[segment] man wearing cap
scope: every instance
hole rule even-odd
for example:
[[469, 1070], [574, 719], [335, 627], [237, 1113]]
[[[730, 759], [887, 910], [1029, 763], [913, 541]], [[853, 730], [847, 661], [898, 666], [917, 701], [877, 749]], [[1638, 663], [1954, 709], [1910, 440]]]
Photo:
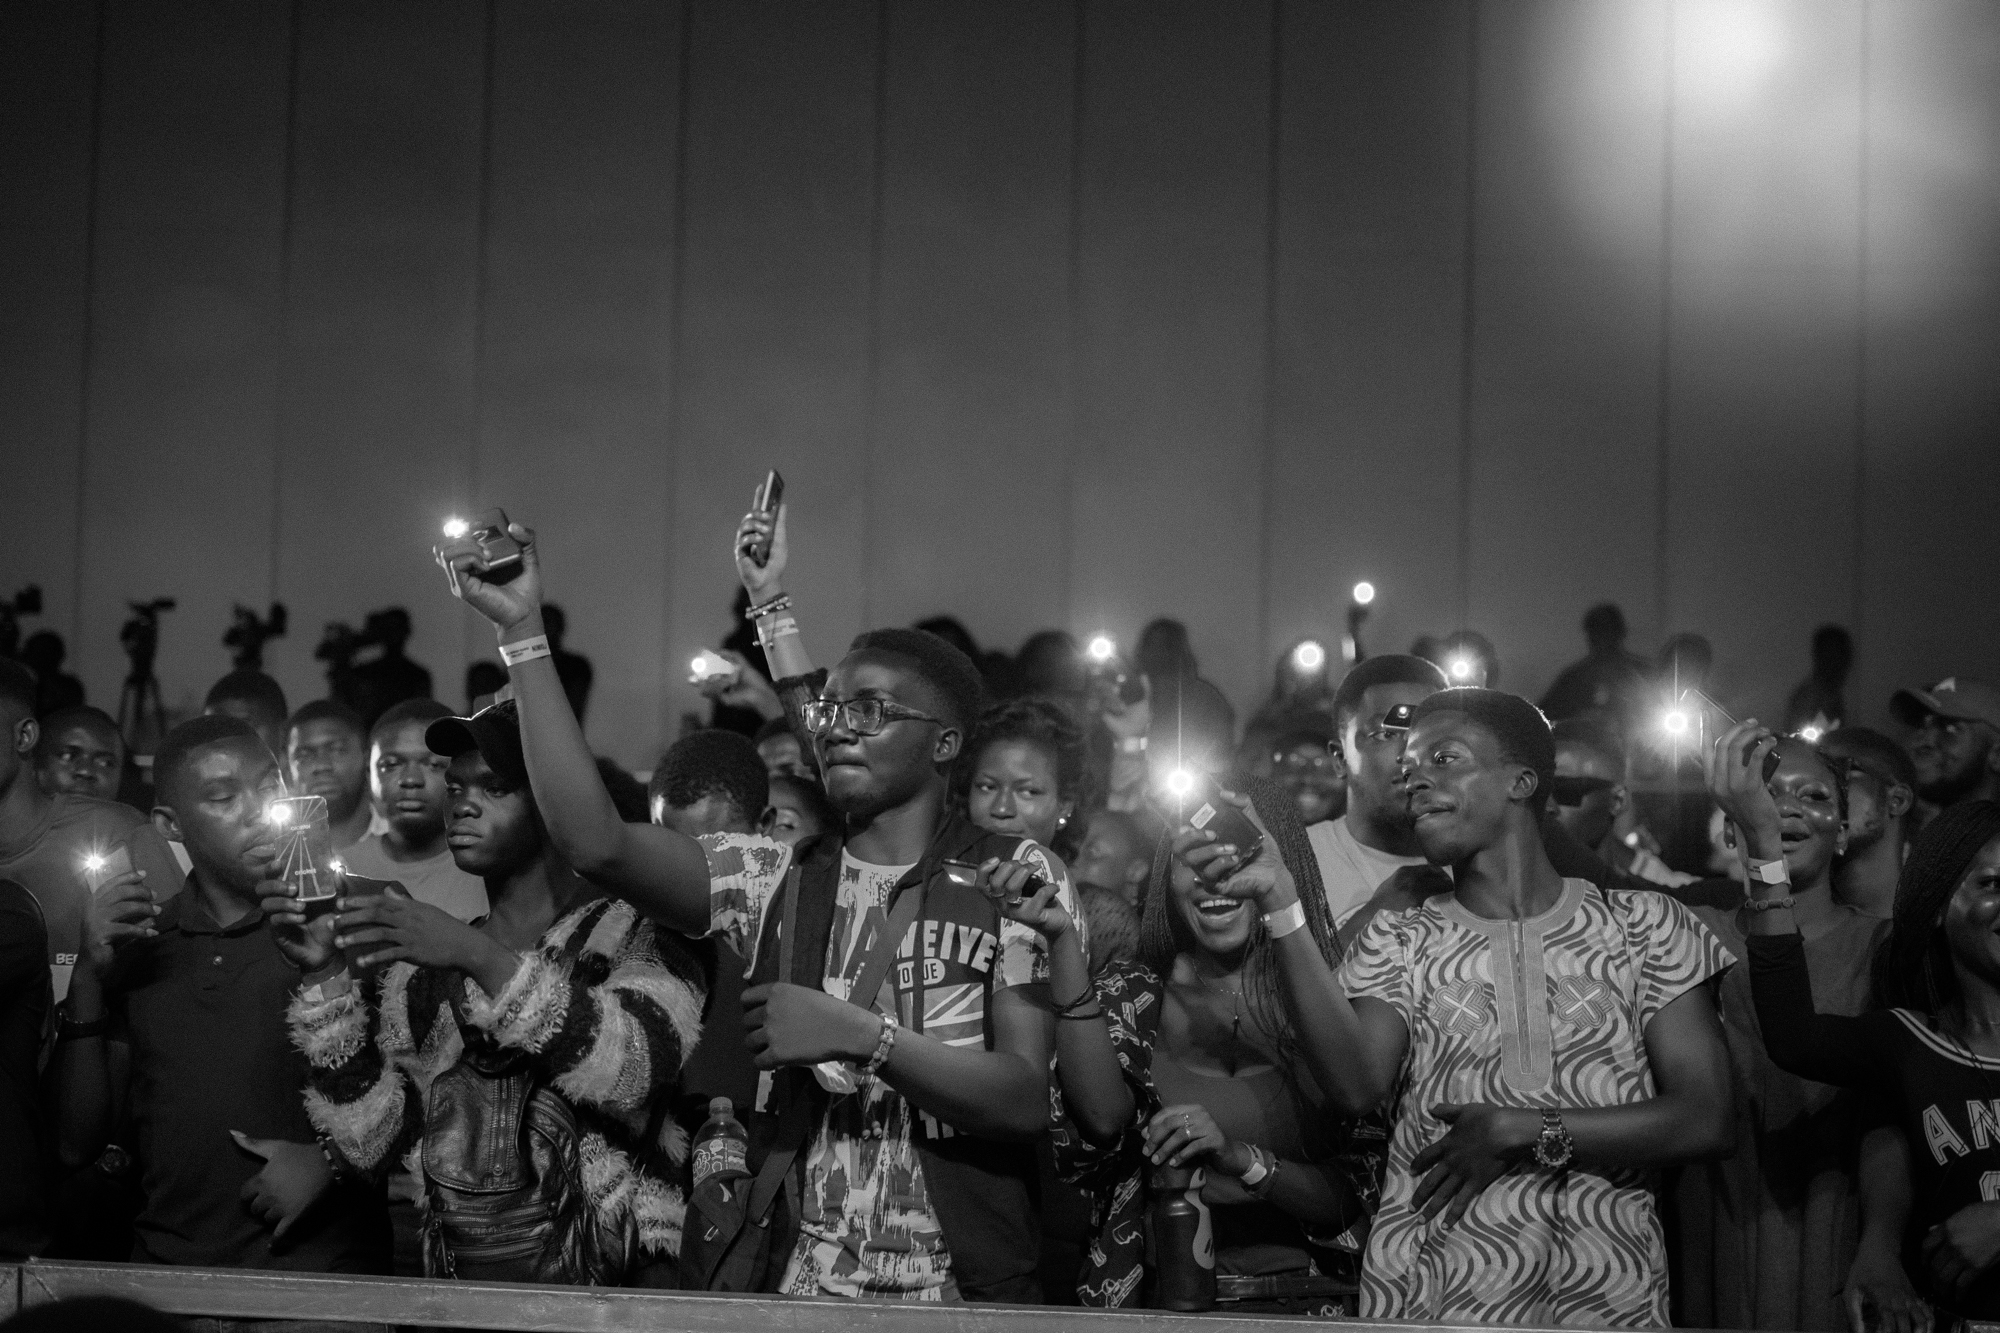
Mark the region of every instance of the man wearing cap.
[[1971, 800], [2000, 801], [2000, 688], [1969, 677], [1948, 677], [1925, 689], [1901, 689], [1891, 698], [1891, 709], [1899, 721], [1913, 729], [1908, 748], [1917, 774], [1917, 796], [1938, 809]]
[[[657, 1285], [678, 1250], [683, 1204], [680, 1192], [648, 1168], [654, 1111], [701, 1031], [704, 969], [690, 945], [659, 934], [627, 904], [608, 898], [577, 874], [548, 838], [525, 772], [516, 707], [510, 700], [464, 718], [434, 720], [424, 734], [430, 750], [447, 758], [447, 839], [458, 868], [483, 879], [492, 910], [470, 925], [413, 897], [339, 898], [335, 913], [309, 919], [288, 897], [265, 900], [281, 946], [304, 975], [290, 1010], [292, 1038], [311, 1066], [305, 1108], [339, 1170], [374, 1176], [414, 1153], [428, 1200], [422, 1244], [426, 1276], [567, 1283]], [[560, 1098], [569, 1128], [551, 1138], [541, 1099]], [[684, 1140], [672, 1135], [660, 1170], [677, 1171]]]

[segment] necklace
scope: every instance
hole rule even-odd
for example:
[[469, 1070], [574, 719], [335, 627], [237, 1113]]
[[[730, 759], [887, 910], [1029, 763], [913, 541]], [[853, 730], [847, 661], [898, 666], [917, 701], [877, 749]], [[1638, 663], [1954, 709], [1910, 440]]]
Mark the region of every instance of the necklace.
[[1190, 962], [1189, 971], [1199, 986], [1213, 994], [1227, 998], [1231, 1004], [1231, 1041], [1240, 1043], [1243, 1017], [1242, 1006], [1242, 993], [1240, 989], [1230, 989], [1215, 984], [1207, 978]]

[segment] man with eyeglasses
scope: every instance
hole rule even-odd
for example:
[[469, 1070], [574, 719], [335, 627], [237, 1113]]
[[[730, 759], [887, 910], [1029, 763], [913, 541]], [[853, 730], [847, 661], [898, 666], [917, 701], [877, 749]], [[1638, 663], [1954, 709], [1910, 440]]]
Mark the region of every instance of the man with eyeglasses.
[[1695, 882], [1698, 877], [1675, 871], [1636, 838], [1628, 842], [1617, 827], [1632, 805], [1625, 783], [1626, 763], [1624, 745], [1607, 720], [1584, 714], [1555, 724], [1556, 766], [1550, 801], [1555, 820], [1578, 844], [1595, 852], [1610, 868], [1660, 887], [1673, 888]]
[[125, 759], [125, 746], [115, 722], [98, 708], [82, 705], [53, 712], [41, 720], [41, 735], [36, 748], [36, 773], [42, 789], [52, 795], [67, 793], [105, 800], [116, 800]]
[[1047, 1128], [1055, 1017], [1047, 997], [1048, 958], [1035, 931], [1001, 916], [992, 880], [1008, 884], [1013, 914], [1047, 903], [1078, 913], [1059, 866], [1030, 841], [982, 832], [948, 806], [947, 772], [980, 710], [978, 669], [955, 648], [919, 630], [864, 633], [832, 671], [798, 682], [808, 664], [777, 580], [786, 560], [781, 510], [777, 521], [758, 515], [769, 553], [752, 562], [743, 532], [737, 550], [767, 653], [824, 775], [826, 794], [845, 826], [796, 848], [756, 834], [711, 834], [698, 840], [663, 827], [620, 823], [563, 693], [543, 634], [538, 550], [527, 528], [511, 529], [524, 548], [521, 572], [504, 585], [485, 582], [477, 546], [461, 542], [439, 549], [457, 594], [495, 623], [517, 695], [530, 781], [552, 837], [579, 872], [673, 930], [726, 937], [748, 961], [744, 1025], [761, 1082], [751, 1125], [749, 1220], [690, 1210], [681, 1256], [682, 1285], [701, 1289], [920, 1300], [1040, 1301], [1034, 1138]]
[[1970, 800], [2000, 801], [2000, 689], [1981, 680], [1960, 676], [1945, 679], [1925, 689], [1901, 689], [1891, 698], [1891, 710], [1899, 722], [1913, 730], [1907, 746], [1918, 777], [1917, 796], [1935, 810]]

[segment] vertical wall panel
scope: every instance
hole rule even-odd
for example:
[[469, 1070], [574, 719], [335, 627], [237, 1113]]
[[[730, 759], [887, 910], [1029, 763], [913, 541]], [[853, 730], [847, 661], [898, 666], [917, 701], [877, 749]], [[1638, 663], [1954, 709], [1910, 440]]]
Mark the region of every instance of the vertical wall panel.
[[1204, 673], [1242, 703], [1263, 685], [1262, 569], [1272, 31], [1269, 3], [1218, 6], [1091, 0], [1085, 23], [1079, 212], [1079, 426], [1070, 499], [1072, 520], [1071, 611], [1078, 624], [1110, 624], [1129, 635], [1154, 614], [1186, 620]]
[[[1664, 61], [1661, 4], [1629, 2], [1576, 5], [1504, 1], [1478, 5], [1475, 229], [1469, 458], [1467, 626], [1494, 638], [1502, 661], [1501, 686], [1536, 695], [1583, 645], [1578, 623], [1586, 606], [1607, 599], [1623, 604], [1640, 645], [1653, 638], [1659, 378]], [[1445, 519], [1445, 506], [1425, 504], [1425, 518]]]
[[287, 694], [311, 699], [325, 690], [312, 649], [325, 621], [358, 625], [371, 609], [403, 604], [415, 619], [410, 655], [428, 667], [445, 699], [457, 698], [463, 669], [461, 617], [428, 553], [444, 514], [473, 498], [474, 366], [485, 6], [472, 0], [420, 5], [315, 2], [305, 5], [300, 50], [277, 520], [281, 555], [276, 586], [298, 623], [278, 660]]
[[871, 522], [866, 532], [867, 617], [874, 624], [903, 623], [942, 611], [959, 614], [982, 644], [1012, 650], [1032, 630], [1064, 623], [1067, 574], [1070, 328], [1068, 294], [1076, 14], [1067, 0], [972, 10], [901, 0], [889, 13], [875, 384], [869, 476]]
[[0, 138], [0, 337], [0, 456], [7, 460], [6, 484], [0, 487], [0, 596], [12, 597], [21, 583], [36, 582], [44, 589], [46, 613], [24, 622], [25, 632], [51, 627], [71, 640], [71, 669], [92, 656], [116, 659], [115, 645], [75, 641], [77, 495], [81, 462], [81, 394], [88, 305], [87, 286], [92, 113], [98, 11], [96, 5], [13, 5], [0, 7], [0, 122], [9, 128]]
[[192, 708], [229, 663], [221, 643], [232, 601], [258, 602], [270, 592], [274, 349], [288, 67], [288, 8], [247, 2], [113, 4], [106, 11], [89, 425], [80, 495], [83, 535], [79, 637], [87, 649], [85, 680], [90, 696], [114, 710], [125, 663], [116, 646], [128, 599], [174, 596], [180, 607], [165, 617], [156, 670], [169, 708]]
[[[1276, 314], [1276, 365], [1272, 388], [1270, 654], [1309, 632], [1337, 644], [1351, 585], [1365, 577], [1380, 591], [1363, 638], [1371, 652], [1403, 652], [1416, 634], [1455, 619], [1463, 590], [1452, 512], [1458, 495], [1469, 114], [1470, 6], [1465, 0], [1284, 6]], [[1431, 518], [1412, 523], [1416, 505]]]
[[1674, 9], [1673, 303], [1670, 339], [1668, 549], [1672, 552], [1671, 623], [1727, 646], [1714, 683], [1740, 716], [1780, 717], [1785, 691], [1808, 671], [1808, 638], [1817, 623], [1848, 621], [1854, 605], [1853, 547], [1858, 325], [1860, 3], [1819, 0], [1679, 0]]
[[1863, 607], [1857, 681], [1849, 692], [1864, 720], [1883, 721], [1885, 699], [1896, 688], [1961, 673], [2000, 682], [2000, 616], [1994, 615], [1994, 589], [2000, 586], [2000, 542], [1996, 542], [1995, 507], [2000, 498], [2000, 254], [1993, 239], [2000, 234], [2000, 80], [2000, 11], [1989, 4], [1930, 2], [1869, 6], [1870, 88], [1866, 468], [1861, 478]]
[[[691, 26], [683, 207], [681, 311], [675, 349], [674, 522], [668, 638], [677, 682], [692, 651], [729, 633], [733, 590], [732, 534], [766, 468], [777, 465], [787, 477], [793, 563], [789, 577], [807, 646], [831, 661], [861, 624], [863, 524], [895, 520], [869, 506], [865, 430], [879, 13], [873, 3], [830, 3], [804, 7], [770, 1], [696, 0]], [[668, 699], [673, 709], [695, 707], [696, 695], [682, 683]]]
[[[678, 8], [631, 0], [572, 9], [503, 0], [496, 21], [476, 498], [509, 506], [547, 535], [547, 592], [569, 615], [571, 647], [591, 657], [597, 669], [587, 727], [596, 750], [648, 768], [658, 753], [657, 704], [673, 673], [674, 653], [664, 653], [665, 604], [654, 592], [670, 558], [670, 456], [665, 442], [681, 24]], [[493, 659], [491, 630], [482, 623], [469, 627], [473, 653]], [[439, 684], [456, 701], [460, 681]]]

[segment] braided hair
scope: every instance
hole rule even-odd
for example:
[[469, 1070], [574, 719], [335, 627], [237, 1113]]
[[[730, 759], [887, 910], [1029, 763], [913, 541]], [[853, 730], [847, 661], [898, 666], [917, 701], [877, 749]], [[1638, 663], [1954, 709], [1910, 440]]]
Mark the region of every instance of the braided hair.
[[[1315, 855], [1291, 795], [1269, 780], [1249, 779], [1238, 786], [1249, 798], [1294, 883], [1310, 930], [1328, 966], [1337, 966], [1341, 953], [1336, 926], [1326, 898]], [[1172, 977], [1176, 957], [1197, 948], [1193, 933], [1178, 909], [1171, 888], [1171, 829], [1157, 843], [1140, 925], [1139, 958], [1164, 981]], [[1253, 917], [1245, 955], [1243, 992], [1251, 1013], [1261, 1029], [1277, 1038], [1287, 1080], [1302, 1066], [1303, 1054], [1284, 999], [1279, 968], [1260, 917]]]
[[1876, 998], [1884, 1007], [1907, 1008], [1934, 1015], [1958, 998], [1958, 985], [1942, 925], [1942, 915], [1972, 860], [1987, 843], [2000, 834], [2000, 804], [1973, 800], [1948, 807], [1927, 825], [1915, 841], [1902, 870], [1895, 898], [1891, 930], [1879, 949], [1873, 966]]

